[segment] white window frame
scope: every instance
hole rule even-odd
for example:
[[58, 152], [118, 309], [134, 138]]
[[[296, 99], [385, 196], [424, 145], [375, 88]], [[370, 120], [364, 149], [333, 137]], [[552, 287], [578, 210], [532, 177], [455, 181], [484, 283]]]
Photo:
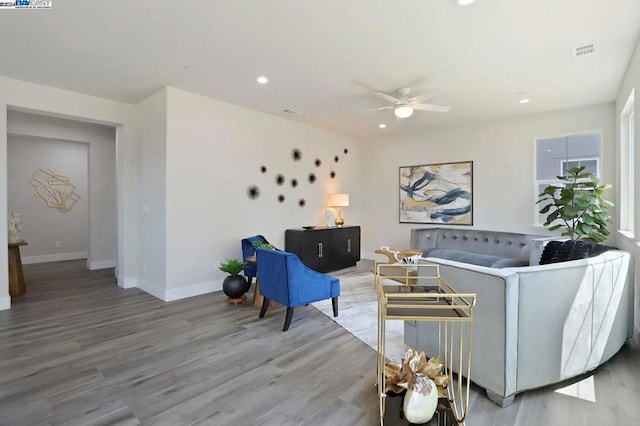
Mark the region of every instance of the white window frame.
[[635, 209], [635, 175], [634, 171], [635, 143], [635, 123], [634, 90], [632, 90], [622, 111], [620, 118], [620, 177], [620, 230], [629, 236], [633, 237], [635, 225], [634, 223]]
[[[565, 185], [565, 182], [555, 179], [547, 179], [537, 180], [537, 173], [538, 145], [538, 140], [556, 138], [567, 138], [572, 136], [576, 136], [592, 134], [596, 134], [599, 136], [600, 150], [600, 158], [598, 159], [597, 178], [600, 179], [603, 173], [600, 166], [602, 164], [603, 148], [603, 133], [601, 129], [593, 129], [589, 130], [577, 131], [558, 134], [541, 135], [533, 139], [534, 148], [533, 163], [534, 209], [533, 212], [533, 228], [544, 228], [544, 221], [540, 221], [540, 210], [544, 205], [536, 203], [540, 199], [539, 195], [541, 191], [539, 189], [541, 185], [547, 186], [552, 185], [560, 187]], [[559, 175], [564, 175], [564, 171], [561, 171]], [[581, 159], [573, 159], [569, 161], [576, 161]], [[591, 157], [587, 159], [593, 159], [597, 157]], [[577, 181], [589, 181], [587, 179]]]

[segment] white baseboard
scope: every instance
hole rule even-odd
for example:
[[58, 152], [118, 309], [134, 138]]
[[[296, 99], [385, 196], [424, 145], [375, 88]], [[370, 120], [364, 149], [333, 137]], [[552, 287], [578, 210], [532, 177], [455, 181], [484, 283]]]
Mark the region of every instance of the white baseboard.
[[87, 268], [90, 270], [95, 270], [111, 268], [115, 268], [116, 266], [116, 261], [115, 259], [112, 259], [108, 260], [103, 260], [95, 261], [87, 260]]
[[11, 305], [11, 297], [9, 296], [4, 296], [0, 297], [0, 310], [6, 310], [10, 309]]
[[62, 261], [82, 259], [88, 258], [88, 252], [78, 252], [74, 253], [65, 253], [46, 255], [21, 257], [22, 265], [27, 264], [44, 263]]
[[143, 280], [137, 280], [137, 285], [135, 286], [144, 291], [161, 300], [165, 301], [165, 289], [153, 283]]
[[117, 276], [117, 285], [123, 289], [134, 288], [138, 287], [137, 282], [137, 278], [133, 277], [125, 277]]
[[223, 280], [219, 280], [200, 283], [174, 288], [166, 289], [156, 284], [143, 280], [138, 280], [134, 278], [126, 278], [118, 277], [118, 286], [122, 288], [131, 288], [136, 287], [163, 301], [168, 302], [196, 296], [222, 290], [222, 286]]
[[167, 289], [165, 292], [165, 301], [172, 301], [181, 299], [200, 295], [222, 290], [223, 280], [217, 280], [215, 281], [211, 281], [180, 287]]

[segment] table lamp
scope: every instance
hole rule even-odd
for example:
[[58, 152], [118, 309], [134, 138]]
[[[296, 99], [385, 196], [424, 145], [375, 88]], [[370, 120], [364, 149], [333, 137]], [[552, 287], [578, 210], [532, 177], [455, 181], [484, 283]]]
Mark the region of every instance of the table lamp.
[[338, 207], [338, 215], [335, 221], [335, 225], [339, 227], [344, 224], [344, 220], [341, 214], [341, 207], [349, 207], [349, 194], [331, 194], [329, 202], [331, 207]]

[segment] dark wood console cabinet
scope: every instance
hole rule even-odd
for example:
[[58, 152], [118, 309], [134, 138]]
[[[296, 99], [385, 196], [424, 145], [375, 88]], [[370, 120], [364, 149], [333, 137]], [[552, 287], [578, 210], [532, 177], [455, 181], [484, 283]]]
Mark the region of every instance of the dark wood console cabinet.
[[360, 226], [344, 226], [342, 227], [319, 227], [311, 229], [289, 229], [285, 231], [285, 251], [297, 254], [305, 265], [318, 272], [329, 272], [353, 266], [360, 260]]

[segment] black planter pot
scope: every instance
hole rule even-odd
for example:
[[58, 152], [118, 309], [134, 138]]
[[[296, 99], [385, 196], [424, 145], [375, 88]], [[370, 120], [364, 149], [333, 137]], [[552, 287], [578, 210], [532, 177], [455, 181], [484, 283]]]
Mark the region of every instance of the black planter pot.
[[224, 279], [223, 284], [223, 292], [231, 299], [238, 299], [242, 297], [247, 290], [247, 282], [245, 277], [240, 275], [235, 276], [229, 276]]

